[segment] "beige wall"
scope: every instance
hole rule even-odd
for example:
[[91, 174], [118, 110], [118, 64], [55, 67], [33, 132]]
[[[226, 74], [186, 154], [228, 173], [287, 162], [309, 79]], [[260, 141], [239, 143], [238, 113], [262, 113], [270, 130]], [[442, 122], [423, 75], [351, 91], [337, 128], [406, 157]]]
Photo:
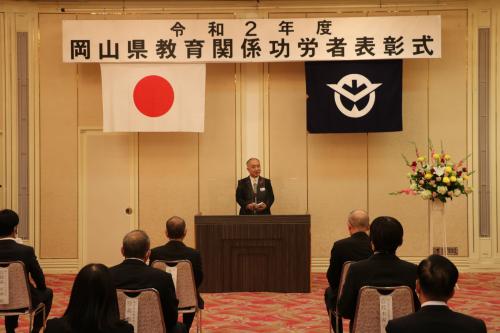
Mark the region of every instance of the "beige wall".
[[[428, 203], [417, 197], [390, 196], [388, 193], [407, 186], [406, 169], [400, 153], [413, 157], [413, 148], [409, 142], [414, 140], [424, 152], [429, 138], [438, 146], [441, 140], [454, 158], [458, 159], [471, 152], [472, 120], [469, 96], [473, 94], [470, 82], [472, 62], [470, 8], [458, 5], [440, 11], [430, 6], [417, 12], [400, 12], [396, 15], [442, 14], [442, 58], [430, 60], [405, 60], [403, 71], [403, 131], [395, 133], [347, 134], [308, 134], [306, 130], [304, 63], [274, 63], [266, 65], [262, 76], [266, 108], [262, 141], [269, 155], [266, 167], [273, 182], [276, 198], [273, 214], [311, 214], [312, 256], [320, 261], [327, 259], [333, 241], [346, 235], [345, 219], [349, 211], [355, 208], [366, 208], [371, 216], [392, 215], [401, 220], [405, 229], [405, 239], [400, 255], [417, 258], [427, 255], [429, 247], [429, 220]], [[242, 157], [242, 124], [240, 101], [246, 93], [239, 83], [238, 64], [208, 64], [207, 68], [205, 132], [200, 134], [186, 133], [138, 133], [138, 178], [139, 226], [151, 234], [153, 245], [162, 244], [165, 218], [175, 214], [186, 218], [189, 230], [187, 244], [194, 245], [193, 218], [195, 214], [235, 214], [234, 192]], [[78, 128], [100, 128], [102, 124], [100, 70], [97, 64], [61, 64], [61, 19], [89, 19], [97, 16], [84, 14], [39, 13], [37, 31], [40, 35], [39, 50], [39, 102], [40, 216], [40, 258], [78, 258]], [[472, 253], [469, 236], [478, 225], [471, 211], [472, 197], [455, 200], [447, 206], [448, 246], [458, 246], [460, 257], [470, 257]], [[268, 9], [270, 17], [304, 17], [388, 15], [383, 9], [358, 7], [349, 9], [316, 7], [309, 9]], [[207, 8], [197, 11], [193, 7], [184, 13], [142, 14], [113, 18], [221, 17], [226, 18], [246, 16], [249, 9]], [[2, 16], [0, 12], [0, 33], [2, 28]], [[0, 133], [0, 153], [3, 146]]]
[[77, 64], [63, 64], [60, 60], [62, 35], [61, 22], [63, 18], [75, 19], [74, 15], [49, 14], [41, 15], [39, 20], [40, 42], [39, 54], [40, 62], [39, 66], [40, 76], [40, 207], [40, 258], [76, 258], [78, 250], [77, 244], [78, 188], [78, 95]]
[[[270, 153], [269, 168], [277, 197], [274, 214], [299, 214], [307, 212], [312, 215], [312, 257], [327, 257], [333, 240], [346, 236], [345, 217], [350, 210], [360, 207], [368, 210], [372, 216], [391, 215], [401, 219], [406, 231], [405, 242], [401, 254], [408, 256], [424, 256], [428, 250], [428, 239], [420, 236], [428, 233], [429, 217], [426, 203], [418, 198], [396, 197], [387, 194], [406, 185], [406, 170], [399, 153], [412, 154], [411, 140], [418, 143], [425, 150], [427, 136], [437, 142], [444, 140], [451, 153], [457, 157], [466, 155], [466, 141], [462, 133], [466, 131], [466, 115], [467, 11], [434, 12], [443, 16], [443, 58], [438, 60], [405, 60], [404, 65], [404, 132], [394, 133], [309, 135], [306, 130], [304, 63], [273, 63], [268, 66], [269, 148]], [[189, 229], [193, 231], [193, 216], [199, 212], [206, 214], [232, 214], [234, 210], [234, 190], [236, 178], [235, 65], [211, 64], [207, 70], [207, 96], [206, 131], [202, 134], [139, 134], [139, 226], [151, 233], [153, 244], [162, 243], [165, 218], [174, 214], [186, 217]], [[50, 231], [57, 228], [54, 221], [65, 221], [62, 228], [70, 234], [77, 224], [75, 204], [78, 193], [75, 187], [76, 165], [76, 126], [101, 126], [100, 72], [97, 64], [66, 65], [59, 62], [60, 38], [52, 38], [46, 42], [43, 37], [48, 34], [59, 36], [61, 15], [40, 15], [41, 57], [42, 119], [55, 118], [69, 125], [58, 131], [58, 123], [42, 121], [42, 204], [42, 245], [42, 257], [69, 257], [75, 255], [74, 236], [55, 247]], [[448, 214], [453, 223], [449, 229], [449, 246], [458, 246], [460, 255], [467, 256], [467, 230], [466, 199], [451, 204], [458, 207]], [[67, 164], [61, 171], [67, 174], [65, 182], [55, 181], [51, 176], [59, 173], [44, 172], [43, 165], [50, 171]], [[44, 68], [62, 71], [57, 86], [47, 84], [55, 75]], [[61, 88], [69, 94], [55, 108], [45, 103], [57, 103]], [[56, 160], [53, 155], [66, 150], [71, 152]], [[279, 16], [305, 16], [297, 13], [280, 13]], [[188, 233], [187, 243], [194, 244], [193, 233]], [[455, 93], [442, 94], [443, 86]], [[66, 110], [61, 120], [58, 115], [62, 108]], [[59, 209], [60, 199], [68, 209]], [[57, 193], [66, 193], [63, 198], [56, 197]], [[452, 114], [456, 121], [447, 121]]]
[[[5, 77], [4, 66], [0, 66], [0, 185], [3, 185], [0, 188], [0, 209], [4, 208], [6, 207], [5, 196], [5, 190], [6, 186], [5, 179], [5, 164], [6, 160], [5, 143], [5, 93], [4, 95], [5, 87]], [[4, 38], [0, 38], [0, 64], [5, 64], [4, 55]], [[4, 14], [0, 12], [0, 36], [4, 36]]]

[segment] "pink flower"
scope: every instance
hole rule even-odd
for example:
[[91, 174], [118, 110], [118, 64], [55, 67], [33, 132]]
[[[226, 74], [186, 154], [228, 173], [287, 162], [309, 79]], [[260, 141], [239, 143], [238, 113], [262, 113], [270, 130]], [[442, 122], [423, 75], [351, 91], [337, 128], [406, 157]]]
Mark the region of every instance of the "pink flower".
[[414, 190], [407, 188], [408, 189], [404, 189], [399, 192], [402, 193], [409, 195], [414, 195], [417, 193]]

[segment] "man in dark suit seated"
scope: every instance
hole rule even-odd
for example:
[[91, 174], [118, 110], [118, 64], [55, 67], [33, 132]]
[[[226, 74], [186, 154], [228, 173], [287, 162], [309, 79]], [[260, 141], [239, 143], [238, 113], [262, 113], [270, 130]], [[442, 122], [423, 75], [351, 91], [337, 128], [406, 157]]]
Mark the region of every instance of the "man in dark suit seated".
[[[351, 212], [348, 217], [347, 222], [347, 226], [350, 237], [339, 240], [335, 242], [331, 250], [330, 263], [327, 273], [327, 278], [330, 286], [325, 291], [325, 303], [328, 310], [336, 310], [337, 297], [343, 264], [348, 261], [357, 261], [365, 259], [371, 256], [373, 252], [368, 234], [369, 224], [369, 217], [366, 211], [358, 209]], [[332, 326], [335, 331], [335, 316], [332, 316]], [[341, 324], [338, 333], [343, 331]]]
[[431, 333], [453, 332], [454, 333], [486, 333], [486, 327], [483, 321], [463, 314], [452, 311], [447, 304], [448, 300], [452, 298], [454, 294], [454, 290], [459, 274], [457, 269], [453, 263], [446, 258], [438, 255], [431, 255], [420, 263], [417, 270], [417, 276], [416, 289], [422, 305], [420, 310], [412, 314], [389, 321], [385, 332], [392, 333], [418, 333], [422, 332]]
[[[26, 272], [35, 285], [30, 281], [29, 286], [32, 306], [35, 307], [40, 303], [44, 303], [47, 317], [51, 309], [53, 294], [52, 290], [46, 287], [44, 275], [32, 247], [16, 243], [17, 231], [17, 227], [19, 220], [17, 213], [11, 210], [5, 209], [0, 211], [0, 262], [15, 261], [20, 261], [24, 263]], [[18, 325], [18, 316], [7, 316], [5, 320], [6, 333], [14, 332]], [[43, 313], [39, 312], [34, 320], [32, 332], [39, 332], [43, 324]]]
[[236, 200], [240, 207], [239, 215], [249, 215], [258, 214], [260, 215], [271, 214], [270, 209], [274, 201], [274, 196], [271, 181], [268, 179], [260, 176], [261, 169], [260, 162], [257, 158], [250, 158], [246, 163], [247, 169], [249, 176], [238, 181], [238, 184], [236, 192]]
[[[393, 217], [383, 216], [373, 220], [370, 227], [370, 239], [375, 253], [369, 258], [352, 264], [346, 277], [346, 281], [339, 302], [339, 311], [342, 316], [351, 320], [350, 324], [351, 330], [353, 322], [359, 290], [364, 286], [378, 286], [382, 287], [407, 285], [414, 292], [417, 273], [417, 266], [411, 263], [399, 259], [395, 254], [398, 247], [402, 245], [403, 237], [403, 229], [401, 223]], [[420, 304], [415, 292], [414, 293], [415, 310], [419, 308]]]
[[169, 273], [149, 267], [146, 263], [150, 255], [150, 240], [148, 236], [144, 231], [139, 230], [135, 230], [128, 233], [123, 240], [122, 253], [125, 259], [122, 263], [110, 268], [111, 277], [117, 289], [128, 289], [133, 290], [149, 288], [154, 288], [159, 292], [166, 328], [169, 333], [179, 333], [186, 332], [183, 324], [177, 322], [178, 312], [178, 302], [176, 295], [172, 278]]
[[[177, 216], [174, 216], [166, 221], [166, 235], [169, 240], [166, 244], [152, 249], [150, 259], [150, 265], [156, 260], [174, 261], [172, 260], [189, 260], [192, 265], [196, 287], [198, 289], [203, 280], [203, 273], [200, 253], [196, 250], [190, 247], [186, 246], [183, 242], [187, 232], [185, 220]], [[189, 332], [191, 326], [195, 315], [195, 313], [183, 313], [183, 322], [188, 332]], [[204, 302], [198, 291], [198, 305], [202, 310], [204, 307]]]

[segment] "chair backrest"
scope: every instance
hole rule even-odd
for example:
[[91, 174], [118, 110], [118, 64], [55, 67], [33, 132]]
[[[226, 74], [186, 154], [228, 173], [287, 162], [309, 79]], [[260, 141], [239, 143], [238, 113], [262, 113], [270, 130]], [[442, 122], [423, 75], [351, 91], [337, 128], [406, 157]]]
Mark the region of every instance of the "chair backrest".
[[117, 289], [118, 305], [119, 306], [120, 318], [127, 321], [134, 326], [134, 333], [166, 333], [166, 331], [161, 303], [159, 294], [157, 290], [150, 288], [151, 289], [127, 290]]
[[153, 261], [152, 267], [165, 271], [167, 271], [169, 267], [176, 267], [176, 276], [172, 276], [177, 280], [174, 282], [176, 289], [176, 295], [179, 302], [178, 308], [180, 311], [191, 308], [196, 309], [198, 308], [197, 291], [194, 278], [194, 275], [191, 262], [188, 260], [178, 260], [174, 261]]
[[378, 287], [366, 286], [361, 288], [359, 293], [353, 327], [353, 333], [374, 333], [385, 332], [385, 328], [389, 320], [403, 316], [414, 312], [413, 294], [410, 288], [406, 286], [386, 287]]
[[[0, 294], [8, 296], [8, 303], [4, 304], [0, 304], [0, 311], [5, 311], [27, 309], [31, 309], [31, 303], [29, 286], [24, 263], [20, 261], [14, 261], [10, 262], [0, 262], [0, 268], [3, 272], [0, 272], [0, 280], [7, 276], [8, 282], [8, 290], [1, 290]], [[0, 282], [0, 288], [5, 288], [7, 285]]]
[[340, 298], [342, 294], [343, 288], [345, 284], [347, 274], [350, 266], [353, 262], [354, 261], [347, 261], [343, 263], [342, 269], [339, 284], [337, 299], [337, 303]]

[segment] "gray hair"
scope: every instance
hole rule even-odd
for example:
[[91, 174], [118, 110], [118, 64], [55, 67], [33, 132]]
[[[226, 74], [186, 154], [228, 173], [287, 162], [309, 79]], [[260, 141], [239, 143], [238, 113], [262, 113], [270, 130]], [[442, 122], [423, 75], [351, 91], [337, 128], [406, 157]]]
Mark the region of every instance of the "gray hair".
[[247, 167], [249, 163], [253, 160], [255, 160], [259, 162], [260, 164], [260, 160], [258, 158], [252, 157], [248, 159], [246, 163]]

